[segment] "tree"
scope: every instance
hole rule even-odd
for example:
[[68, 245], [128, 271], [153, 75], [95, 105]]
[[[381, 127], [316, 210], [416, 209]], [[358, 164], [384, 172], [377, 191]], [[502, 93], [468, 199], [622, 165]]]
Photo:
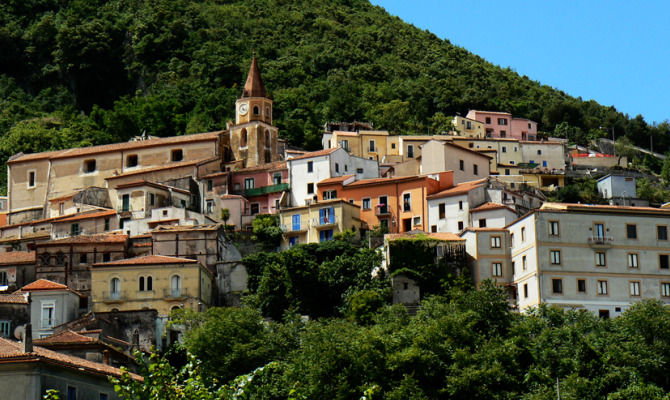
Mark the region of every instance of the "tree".
[[666, 185], [670, 185], [670, 152], [666, 152], [665, 154], [665, 158], [663, 162], [660, 175]]
[[616, 140], [615, 145], [615, 152], [618, 157], [617, 165], [620, 165], [621, 157], [626, 157], [629, 163], [637, 153], [632, 143], [629, 138], [625, 136], [621, 136]]
[[254, 239], [259, 241], [264, 249], [268, 251], [276, 250], [279, 246], [283, 233], [282, 229], [279, 225], [279, 215], [263, 214], [261, 215], [257, 215], [252, 222]]

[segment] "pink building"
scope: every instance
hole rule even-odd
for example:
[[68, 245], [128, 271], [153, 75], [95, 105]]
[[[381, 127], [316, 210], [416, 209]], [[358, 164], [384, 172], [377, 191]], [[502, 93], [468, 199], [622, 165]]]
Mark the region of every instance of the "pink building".
[[511, 113], [487, 111], [470, 110], [465, 118], [473, 119], [484, 124], [486, 137], [497, 138], [512, 138], [520, 140], [524, 140], [533, 141], [537, 139], [537, 123], [528, 119], [520, 118], [514, 118]]
[[234, 194], [243, 195], [248, 201], [249, 208], [245, 214], [252, 216], [258, 214], [274, 214], [279, 212], [279, 206], [282, 199], [289, 190], [288, 179], [288, 170], [285, 162], [281, 161], [235, 171], [231, 171], [231, 185], [229, 193]]

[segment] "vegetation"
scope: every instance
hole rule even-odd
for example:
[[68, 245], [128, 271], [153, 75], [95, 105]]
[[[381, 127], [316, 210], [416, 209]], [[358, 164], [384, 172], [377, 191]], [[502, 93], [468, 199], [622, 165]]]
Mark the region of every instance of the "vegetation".
[[[632, 118], [592, 101], [585, 101], [521, 76], [510, 69], [497, 67], [433, 34], [413, 27], [364, 0], [205, 0], [102, 0], [80, 1], [33, 0], [4, 2], [0, 7], [0, 143], [0, 166], [14, 153], [122, 141], [145, 132], [150, 135], [167, 136], [222, 129], [233, 116], [235, 97], [239, 95], [254, 49], [259, 58], [265, 81], [275, 101], [274, 121], [289, 144], [314, 149], [320, 145], [321, 126], [327, 120], [366, 120], [395, 133], [440, 133], [450, 128], [447, 116], [475, 109], [507, 111], [540, 122], [540, 129], [584, 145], [589, 139], [611, 135], [629, 138], [633, 144], [645, 146], [651, 139], [659, 152], [670, 150], [669, 124], [648, 125], [641, 116]], [[0, 173], [0, 189], [4, 188], [5, 174]]]
[[[132, 382], [128, 377], [115, 382], [122, 399], [320, 399], [324, 398], [349, 399], [555, 399], [557, 382], [563, 399], [668, 399], [670, 384], [666, 366], [670, 359], [670, 309], [655, 301], [638, 302], [613, 321], [600, 319], [590, 312], [576, 310], [568, 311], [543, 306], [525, 315], [510, 311], [503, 290], [485, 283], [481, 289], [464, 292], [454, 290], [445, 295], [426, 299], [416, 316], [409, 316], [402, 306], [386, 306], [373, 313], [371, 323], [361, 323], [348, 319], [324, 319], [303, 322], [292, 316], [281, 322], [263, 322], [255, 311], [244, 308], [183, 315], [184, 323], [188, 324], [184, 349], [190, 356], [184, 366], [172, 366], [157, 356], [149, 358], [144, 369], [145, 383]], [[233, 321], [247, 330], [241, 334], [230, 327]]]

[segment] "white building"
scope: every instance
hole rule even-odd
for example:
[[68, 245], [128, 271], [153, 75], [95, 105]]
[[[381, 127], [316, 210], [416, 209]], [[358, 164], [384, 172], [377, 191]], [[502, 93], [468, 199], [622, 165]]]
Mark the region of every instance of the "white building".
[[470, 209], [483, 204], [486, 200], [486, 179], [468, 182], [459, 184], [449, 189], [427, 196], [428, 212], [428, 226], [431, 232], [441, 232], [458, 233], [470, 225]]
[[503, 228], [518, 218], [518, 214], [514, 208], [498, 203], [492, 202], [488, 202], [470, 209], [470, 222], [469, 226], [483, 228]]
[[601, 178], [597, 182], [597, 187], [599, 192], [603, 198], [609, 200], [610, 205], [633, 206], [648, 206], [650, 203], [646, 200], [638, 199], [636, 189], [636, 177], [619, 175], [613, 175], [609, 174]]
[[338, 147], [304, 154], [287, 160], [287, 165], [289, 172], [289, 178], [291, 194], [291, 206], [303, 206], [312, 201], [317, 195], [317, 183], [328, 178], [347, 175], [355, 175], [357, 180], [379, 177], [379, 167], [377, 161], [353, 156], [343, 149]]

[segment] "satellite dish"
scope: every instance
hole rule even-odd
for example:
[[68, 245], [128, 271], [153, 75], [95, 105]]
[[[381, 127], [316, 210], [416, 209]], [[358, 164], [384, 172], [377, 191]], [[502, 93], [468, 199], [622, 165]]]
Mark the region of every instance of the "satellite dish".
[[22, 340], [25, 332], [25, 328], [22, 324], [21, 326], [17, 326], [14, 331], [14, 337], [18, 340]]

